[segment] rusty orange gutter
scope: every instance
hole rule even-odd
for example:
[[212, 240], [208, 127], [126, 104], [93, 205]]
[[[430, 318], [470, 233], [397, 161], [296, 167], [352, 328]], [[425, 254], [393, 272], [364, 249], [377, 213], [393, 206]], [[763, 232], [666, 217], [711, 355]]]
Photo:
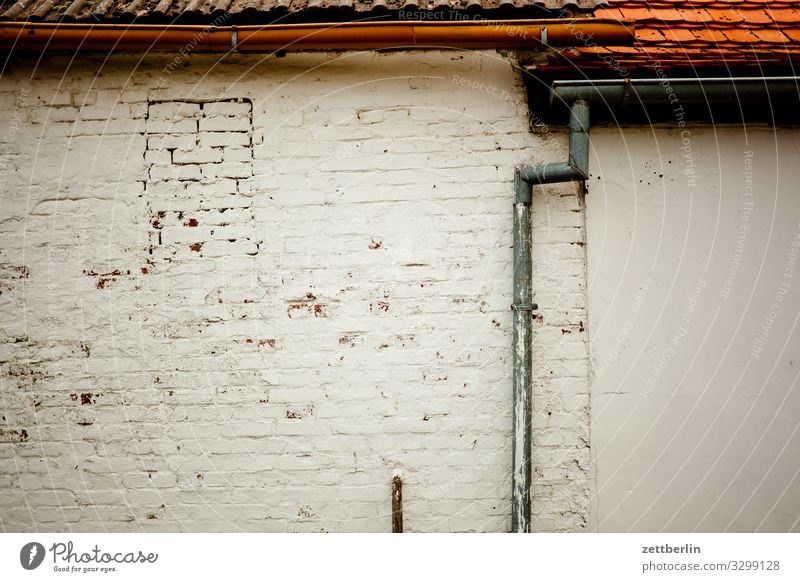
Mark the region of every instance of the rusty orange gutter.
[[529, 48], [544, 45], [555, 47], [589, 45], [630, 45], [633, 41], [633, 28], [619, 21], [595, 19], [544, 19], [538, 20], [484, 21], [394, 21], [305, 24], [275, 24], [259, 26], [145, 25], [18, 22], [0, 22], [0, 51], [179, 51], [183, 49], [199, 52], [253, 52], [315, 50], [347, 50], [452, 48], [459, 49]]

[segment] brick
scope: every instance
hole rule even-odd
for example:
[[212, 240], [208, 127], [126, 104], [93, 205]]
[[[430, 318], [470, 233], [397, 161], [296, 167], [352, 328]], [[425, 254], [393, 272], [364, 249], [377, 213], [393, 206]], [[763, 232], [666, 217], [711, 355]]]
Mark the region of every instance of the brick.
[[252, 224], [253, 216], [250, 210], [242, 208], [227, 208], [208, 212], [204, 216], [204, 223], [215, 225]]
[[156, 165], [160, 165], [164, 166], [172, 163], [172, 156], [170, 151], [166, 150], [149, 150], [145, 152], [145, 162], [149, 164]]
[[219, 101], [204, 104], [203, 113], [203, 117], [235, 117], [249, 119], [251, 112], [251, 103], [243, 102], [244, 103]]
[[205, 241], [211, 239], [211, 228], [206, 226], [194, 228], [190, 227], [173, 227], [163, 229], [161, 235], [163, 244], [176, 244], [185, 243], [190, 244], [199, 241]]
[[213, 238], [226, 240], [244, 238], [252, 239], [256, 237], [257, 233], [255, 225], [248, 225], [244, 224], [240, 225], [218, 226], [213, 229]]
[[84, 106], [80, 108], [79, 118], [85, 120], [98, 120], [135, 118], [131, 113], [130, 106], [123, 104], [115, 104], [111, 106]]
[[206, 147], [230, 147], [249, 146], [251, 141], [249, 134], [237, 132], [232, 133], [224, 132], [213, 132], [201, 131], [198, 135], [199, 145]]
[[145, 128], [144, 120], [138, 119], [117, 119], [111, 120], [85, 121], [81, 120], [67, 126], [62, 130], [62, 135], [79, 136], [97, 136], [120, 135], [129, 135], [143, 132]]
[[74, 122], [79, 118], [80, 109], [75, 107], [53, 107], [49, 109], [43, 109], [35, 111], [31, 117], [33, 122], [39, 123]]
[[192, 119], [200, 116], [200, 105], [196, 103], [178, 102], [174, 102], [154, 103], [149, 105], [149, 118], [154, 119], [172, 121], [177, 121], [183, 119]]
[[233, 194], [237, 193], [237, 183], [235, 179], [217, 178], [213, 179], [190, 183], [187, 186], [187, 195], [193, 198], [205, 200], [211, 195], [218, 195]]
[[250, 125], [245, 118], [234, 119], [223, 117], [215, 117], [213, 118], [201, 118], [199, 124], [199, 130], [202, 132], [224, 132], [228, 133], [237, 132], [250, 132]]
[[175, 149], [188, 150], [196, 146], [197, 139], [196, 135], [186, 134], [180, 135], [152, 135], [148, 137], [147, 146], [149, 150], [162, 149]]
[[215, 257], [220, 257], [242, 255], [254, 255], [258, 253], [258, 245], [253, 241], [246, 239], [238, 239], [234, 240], [224, 240], [226, 241], [214, 240], [203, 244], [203, 252], [204, 256]]
[[60, 88], [52, 93], [46, 94], [42, 94], [41, 97], [44, 103], [51, 107], [56, 106], [68, 106], [73, 104], [72, 97], [72, 90]]
[[[250, 197], [241, 195], [221, 192], [222, 193], [215, 193], [212, 195], [205, 195], [200, 206], [204, 209], [246, 208], [251, 206], [253, 202]], [[232, 237], [219, 235], [220, 238], [230, 238]]]
[[145, 118], [148, 116], [148, 104], [145, 102], [134, 102], [128, 106], [130, 117], [134, 119]]
[[224, 162], [219, 164], [206, 164], [202, 166], [203, 177], [208, 179], [223, 178], [247, 178], [252, 176], [253, 172], [250, 164], [238, 162]]
[[198, 122], [193, 119], [155, 119], [149, 118], [146, 123], [147, 133], [168, 133], [172, 134], [187, 133], [196, 133], [198, 128]]
[[172, 164], [163, 166], [159, 165], [151, 166], [149, 172], [151, 180], [195, 180], [200, 179], [202, 175], [201, 166], [197, 165], [178, 165]]
[[245, 147], [236, 148], [234, 147], [224, 147], [224, 161], [229, 162], [248, 162], [252, 160], [252, 149]]
[[179, 150], [173, 154], [173, 163], [178, 164], [195, 164], [216, 163], [222, 161], [222, 150], [218, 148], [210, 148], [197, 147], [183, 151]]

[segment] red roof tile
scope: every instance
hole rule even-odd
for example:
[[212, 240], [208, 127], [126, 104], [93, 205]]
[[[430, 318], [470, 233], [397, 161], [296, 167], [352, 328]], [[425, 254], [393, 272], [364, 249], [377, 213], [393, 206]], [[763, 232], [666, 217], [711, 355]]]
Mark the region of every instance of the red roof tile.
[[[422, 12], [445, 10], [452, 20], [469, 11], [507, 11], [512, 15], [526, 11], [552, 11], [556, 16], [565, 11], [590, 12], [608, 0], [0, 0], [0, 21], [93, 22], [127, 22], [138, 19], [150, 22], [172, 23], [179, 19], [195, 22], [210, 22], [223, 15], [234, 21], [245, 20], [249, 23], [268, 23], [277, 18], [285, 22], [288, 16], [314, 21], [367, 18], [390, 14], [397, 18], [415, 18]], [[404, 11], [411, 15], [402, 16], [397, 14]]]
[[662, 67], [763, 67], [770, 66], [787, 67], [800, 64], [800, 0], [609, 0], [607, 7], [596, 10], [593, 14], [599, 18], [609, 18], [633, 22], [636, 27], [635, 51], [622, 47], [580, 47], [563, 55], [575, 66], [583, 68], [624, 68], [629, 70]]

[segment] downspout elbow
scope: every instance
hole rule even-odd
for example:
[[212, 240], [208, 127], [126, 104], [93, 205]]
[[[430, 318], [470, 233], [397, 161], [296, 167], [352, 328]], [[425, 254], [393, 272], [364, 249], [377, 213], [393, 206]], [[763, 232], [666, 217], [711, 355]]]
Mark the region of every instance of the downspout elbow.
[[570, 160], [570, 162], [540, 164], [535, 166], [523, 166], [519, 168], [519, 173], [522, 179], [532, 185], [539, 185], [583, 180], [584, 173]]
[[590, 109], [588, 102], [581, 99], [574, 102], [570, 110], [569, 156], [567, 162], [557, 163], [547, 163], [534, 166], [523, 166], [517, 169], [521, 178], [532, 185], [538, 185], [576, 181], [581, 182], [588, 180], [589, 153]]

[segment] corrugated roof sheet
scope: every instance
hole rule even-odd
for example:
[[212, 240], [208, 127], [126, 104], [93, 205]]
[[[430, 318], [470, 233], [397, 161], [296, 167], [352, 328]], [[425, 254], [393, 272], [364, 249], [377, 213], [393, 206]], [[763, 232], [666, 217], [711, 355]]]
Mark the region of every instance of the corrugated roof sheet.
[[573, 65], [581, 68], [619, 66], [629, 69], [661, 67], [705, 67], [784, 66], [800, 63], [800, 0], [660, 0], [654, 1], [632, 0], [610, 0], [607, 7], [597, 10], [594, 16], [636, 22], [636, 44], [631, 47], [584, 47], [565, 53]]
[[359, 17], [396, 11], [479, 11], [536, 9], [554, 11], [570, 10], [590, 11], [607, 2], [603, 0], [22, 0], [12, 3], [0, 0], [0, 20], [29, 21], [124, 22], [139, 19], [168, 22], [178, 19], [188, 19], [200, 22], [211, 22], [216, 18], [226, 14], [239, 19], [245, 16], [260, 22], [279, 15], [326, 14], [352, 14]]

